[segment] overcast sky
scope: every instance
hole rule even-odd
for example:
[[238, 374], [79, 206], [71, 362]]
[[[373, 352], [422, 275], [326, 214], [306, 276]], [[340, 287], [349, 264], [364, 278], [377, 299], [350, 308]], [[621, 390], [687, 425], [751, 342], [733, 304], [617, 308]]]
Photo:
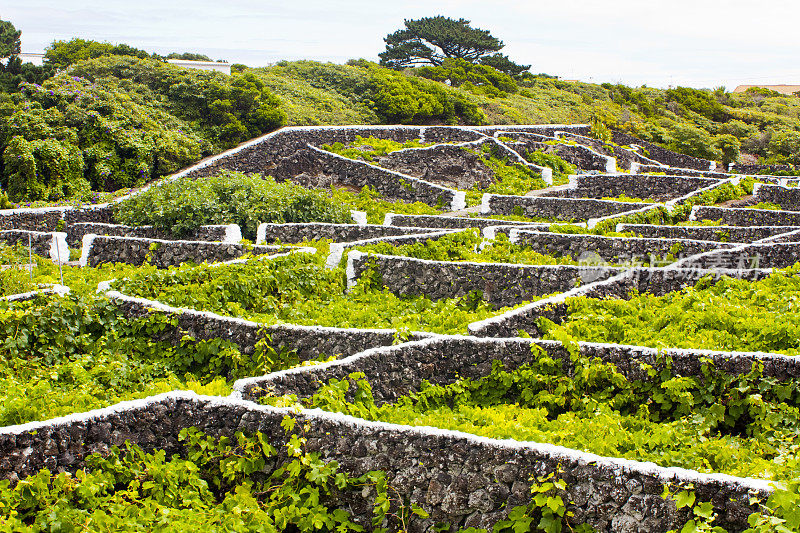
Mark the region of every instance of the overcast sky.
[[441, 15], [472, 20], [472, 26], [488, 30], [507, 44], [503, 51], [519, 63], [532, 64], [531, 71], [594, 82], [622, 82], [630, 85], [716, 87], [724, 84], [731, 91], [737, 84], [800, 84], [800, 2], [796, 0], [556, 0], [434, 0], [420, 1], [346, 0], [195, 0], [191, 1], [117, 0], [90, 2], [75, 0], [4, 0], [0, 7], [0, 19], [12, 21], [22, 32], [23, 52], [40, 52], [55, 39], [83, 38], [127, 44], [161, 53], [190, 51], [257, 67], [283, 59], [311, 59], [341, 63], [351, 58], [374, 59], [384, 48], [383, 37], [401, 27], [404, 18]]

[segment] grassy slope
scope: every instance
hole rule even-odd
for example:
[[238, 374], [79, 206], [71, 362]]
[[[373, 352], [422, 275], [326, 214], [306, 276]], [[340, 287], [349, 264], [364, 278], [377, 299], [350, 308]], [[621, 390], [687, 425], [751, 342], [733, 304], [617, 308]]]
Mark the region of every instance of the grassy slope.
[[[643, 87], [632, 89], [538, 78], [505, 97], [492, 98], [457, 87], [447, 88], [479, 106], [486, 117], [485, 124], [585, 123], [598, 116], [606, 125], [629, 132], [682, 153], [721, 160], [721, 153], [717, 149], [717, 136], [731, 133], [742, 143], [742, 152], [755, 154], [744, 159], [752, 161], [758, 156], [770, 163], [799, 162], [800, 158], [800, 98], [792, 96], [771, 96], [725, 93], [710, 93], [727, 116], [722, 120], [714, 121], [670, 99], [666, 90]], [[370, 108], [371, 102], [365, 97], [371, 72], [363, 67], [306, 61], [294, 61], [254, 70], [280, 98], [290, 125], [377, 123], [381, 120]], [[782, 146], [773, 141], [775, 133], [786, 133], [797, 138]]]
[[[366, 82], [367, 70], [359, 67], [309, 61], [283, 62], [276, 66], [252, 69], [282, 101], [282, 108], [288, 115], [287, 125], [352, 124], [380, 124], [380, 118], [368, 107], [369, 102], [360, 102], [358, 97]], [[532, 98], [513, 93], [506, 98], [490, 98], [458, 88], [452, 89], [478, 105], [483, 111], [489, 124], [575, 123], [588, 121], [592, 113], [593, 104], [591, 99], [582, 98], [580, 94], [556, 88], [551, 82], [538, 83], [531, 91]], [[576, 92], [591, 94], [594, 98], [608, 100], [606, 93], [600, 86], [580, 83], [574, 84]]]

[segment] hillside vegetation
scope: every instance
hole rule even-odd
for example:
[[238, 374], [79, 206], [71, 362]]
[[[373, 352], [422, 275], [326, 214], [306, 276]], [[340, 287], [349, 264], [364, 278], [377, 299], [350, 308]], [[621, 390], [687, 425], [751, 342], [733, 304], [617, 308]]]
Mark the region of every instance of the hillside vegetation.
[[0, 186], [13, 202], [96, 201], [95, 191], [109, 191], [136, 186], [169, 174], [196, 161], [284, 125], [353, 124], [458, 124], [593, 123], [595, 136], [606, 136], [608, 128], [623, 130], [681, 153], [727, 162], [743, 157], [748, 161], [800, 164], [800, 98], [759, 90], [743, 94], [680, 88], [667, 90], [561, 81], [545, 75], [513, 77], [485, 65], [473, 65], [462, 60], [447, 60], [440, 66], [395, 71], [361, 59], [342, 65], [309, 61], [280, 62], [273, 66], [253, 69], [234, 64], [234, 75], [183, 69], [153, 58], [124, 55], [106, 55], [76, 62], [43, 81], [39, 79], [55, 70], [28, 71], [29, 77], [0, 95]]

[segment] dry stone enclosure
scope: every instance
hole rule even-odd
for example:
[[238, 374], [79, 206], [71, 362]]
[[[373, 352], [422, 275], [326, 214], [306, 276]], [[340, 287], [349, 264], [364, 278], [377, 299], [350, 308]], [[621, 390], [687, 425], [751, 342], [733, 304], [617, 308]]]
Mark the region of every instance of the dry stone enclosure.
[[[543, 442], [483, 437], [456, 430], [373, 421], [313, 407], [300, 411], [263, 404], [262, 399], [292, 395], [296, 401], [309, 400], [328, 383], [362, 373], [379, 407], [424, 390], [423, 383], [445, 387], [463, 379], [486, 379], [498, 363], [511, 372], [547, 354], [570, 376], [577, 356], [612, 364], [626, 379], [650, 380], [643, 363], [677, 378], [702, 376], [706, 363], [728, 376], [747, 376], [755, 362], [763, 366], [763, 376], [794, 388], [800, 378], [800, 360], [784, 354], [580, 342], [574, 354], [561, 342], [543, 339], [545, 321], [559, 325], [568, 320], [572, 298], [627, 300], [638, 294], [661, 296], [724, 278], [758, 281], [800, 261], [800, 197], [797, 189], [756, 174], [718, 171], [713, 162], [678, 154], [616, 131], [612, 143], [592, 139], [587, 125], [475, 126], [368, 126], [284, 128], [212, 158], [167, 179], [202, 179], [224, 169], [260, 174], [310, 187], [345, 186], [357, 190], [368, 185], [384, 199], [425, 204], [442, 214], [387, 213], [382, 223], [367, 224], [363, 214], [354, 213], [352, 223], [260, 223], [255, 244], [243, 240], [237, 225], [201, 226], [180, 241], [152, 227], [117, 224], [114, 205], [0, 211], [0, 241], [32, 246], [32, 253], [66, 263], [72, 249], [81, 248], [80, 264], [88, 268], [111, 263], [152, 266], [169, 281], [168, 268], [193, 263], [203, 273], [263, 264], [320, 257], [320, 271], [342, 272], [342, 284], [354, 292], [364, 283], [375, 283], [387, 298], [423, 297], [430, 302], [458, 300], [457, 309], [470, 309], [471, 297], [493, 311], [457, 334], [260, 321], [231, 304], [210, 312], [121, 289], [126, 281], [102, 281], [97, 288], [123, 318], [166, 316], [173, 321], [153, 337], [177, 346], [186, 340], [229, 339], [246, 355], [265, 344], [276, 353], [292, 352], [301, 366], [236, 380], [231, 396], [204, 396], [181, 390], [58, 418], [0, 427], [0, 478], [16, 481], [41, 469], [73, 471], [84, 466], [85, 456], [131, 440], [148, 450], [179, 451], [177, 436], [183, 428], [196, 427], [214, 436], [232, 436], [237, 430], [261, 431], [279, 447], [287, 438], [279, 424], [288, 414], [308, 423], [308, 447], [354, 475], [381, 469], [403, 500], [425, 508], [428, 517], [411, 517], [410, 531], [433, 531], [436, 524], [490, 529], [515, 506], [528, 503], [532, 478], [554, 473], [566, 482], [566, 498], [575, 524], [587, 523], [599, 531], [664, 532], [682, 525], [688, 514], [663, 492], [691, 486], [699, 499], [711, 502], [719, 524], [731, 531], [745, 530], [748, 515], [774, 490], [769, 481], [606, 456]], [[421, 146], [394, 150], [368, 160], [336, 153], [327, 147], [341, 145], [368, 154], [373, 148], [356, 142], [369, 137]], [[495, 193], [510, 166], [539, 185], [521, 194]], [[525, 158], [534, 151], [557, 156], [576, 169], [569, 177]], [[723, 206], [720, 193], [749, 185], [754, 190]], [[451, 252], [461, 242], [460, 255], [445, 259], [413, 255], [427, 245], [431, 254]], [[759, 202], [777, 203], [779, 210], [750, 209]], [[363, 510], [356, 501], [340, 503], [357, 514]], [[192, 278], [189, 267], [173, 274]], [[500, 248], [516, 259], [501, 260]], [[180, 284], [161, 293], [180, 292]]]

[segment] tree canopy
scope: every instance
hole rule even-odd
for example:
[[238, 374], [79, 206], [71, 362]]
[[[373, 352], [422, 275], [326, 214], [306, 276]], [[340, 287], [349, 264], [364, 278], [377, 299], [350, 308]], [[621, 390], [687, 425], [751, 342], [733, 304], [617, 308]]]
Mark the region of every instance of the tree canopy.
[[7, 58], [13, 55], [18, 55], [20, 52], [21, 40], [21, 31], [16, 29], [12, 23], [8, 21], [0, 20], [0, 58]]
[[493, 36], [487, 31], [471, 27], [466, 19], [457, 20], [442, 16], [403, 21], [406, 27], [384, 37], [386, 44], [386, 51], [380, 54], [382, 65], [394, 68], [400, 68], [420, 64], [428, 64], [439, 66], [445, 58], [460, 58], [473, 62], [490, 53], [498, 51], [504, 46], [503, 42]]
[[531, 65], [518, 65], [504, 55], [497, 52], [504, 47], [504, 43], [499, 39], [491, 35], [489, 31], [471, 27], [470, 21], [462, 18], [457, 20], [442, 16], [436, 16], [404, 21], [405, 28], [385, 36], [386, 50], [380, 54], [380, 64], [395, 69], [400, 69], [420, 65], [441, 66], [446, 59], [461, 59], [474, 64], [484, 64], [514, 77], [529, 69]]
[[[45, 50], [45, 62], [57, 68], [65, 68], [80, 61], [109, 55], [130, 56], [145, 59], [151, 57], [150, 53], [123, 43], [115, 45], [110, 43], [78, 38], [74, 38], [67, 41], [63, 40], [56, 40]], [[152, 54], [153, 57], [158, 58], [157, 54]]]

